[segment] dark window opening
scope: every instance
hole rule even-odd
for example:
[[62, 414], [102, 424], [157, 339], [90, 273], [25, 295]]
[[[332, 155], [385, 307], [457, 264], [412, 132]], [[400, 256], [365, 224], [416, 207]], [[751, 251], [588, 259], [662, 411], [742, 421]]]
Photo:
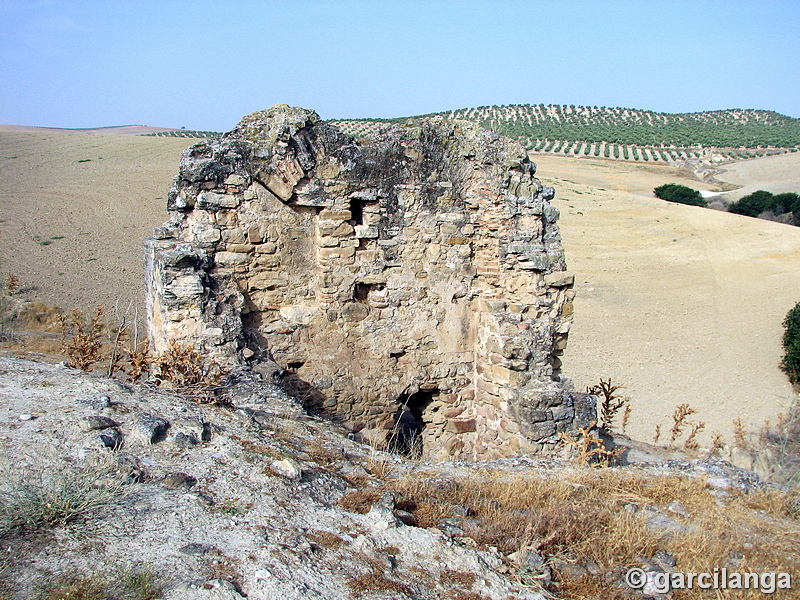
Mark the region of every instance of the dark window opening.
[[353, 299], [358, 302], [366, 303], [368, 301], [368, 297], [371, 290], [383, 290], [386, 286], [383, 284], [378, 284], [356, 283], [353, 290]]
[[351, 199], [350, 204], [351, 220], [354, 225], [363, 225], [363, 206], [360, 200], [356, 199]]
[[438, 394], [438, 390], [422, 390], [408, 396], [402, 395], [399, 400], [401, 404], [394, 416], [394, 426], [388, 437], [388, 446], [390, 451], [412, 457], [419, 457], [423, 454], [422, 441], [422, 434], [426, 426], [423, 416], [427, 408]]

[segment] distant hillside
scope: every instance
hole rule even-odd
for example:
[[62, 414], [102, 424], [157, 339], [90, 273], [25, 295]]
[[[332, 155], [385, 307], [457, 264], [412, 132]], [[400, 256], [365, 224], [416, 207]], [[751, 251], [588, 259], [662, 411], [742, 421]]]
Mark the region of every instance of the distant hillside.
[[[678, 162], [693, 159], [717, 163], [797, 150], [800, 145], [800, 120], [771, 111], [737, 109], [694, 113], [670, 114], [623, 108], [552, 105], [525, 105], [488, 106], [435, 113], [450, 117], [469, 120], [519, 140], [531, 151], [578, 156], [591, 156], [629, 160]], [[367, 135], [388, 123], [405, 121], [405, 119], [367, 119], [334, 121], [342, 130], [357, 136]]]

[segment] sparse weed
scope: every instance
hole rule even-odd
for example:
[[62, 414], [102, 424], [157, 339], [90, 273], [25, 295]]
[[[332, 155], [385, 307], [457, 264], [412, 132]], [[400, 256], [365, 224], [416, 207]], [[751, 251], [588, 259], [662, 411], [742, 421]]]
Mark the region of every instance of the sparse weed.
[[712, 445], [709, 451], [709, 456], [713, 456], [719, 453], [723, 449], [725, 445], [724, 440], [722, 436], [719, 432], [714, 432], [712, 435]]
[[[794, 403], [787, 414], [778, 415], [777, 423], [773, 426], [768, 422], [762, 428], [759, 437], [759, 445], [754, 451], [761, 456], [761, 461], [765, 466], [769, 480], [780, 484], [790, 485], [794, 489], [800, 489], [800, 400], [795, 399]], [[744, 435], [742, 430], [742, 439]]]
[[0, 538], [49, 526], [59, 526], [92, 515], [98, 510], [121, 496], [124, 492], [124, 478], [109, 461], [102, 460], [96, 463], [48, 465], [36, 464], [14, 472], [7, 468], [3, 468], [3, 480], [0, 484]]
[[653, 440], [653, 445], [657, 445], [660, 439], [661, 433], [661, 425], [657, 424], [655, 427], [654, 435]]
[[705, 423], [701, 421], [700, 422], [692, 423], [690, 424], [691, 430], [689, 434], [684, 442], [684, 448], [692, 450], [696, 450], [699, 446], [696, 439], [697, 434], [705, 428]]
[[163, 590], [158, 577], [153, 570], [147, 567], [137, 566], [112, 577], [104, 573], [97, 573], [89, 575], [70, 574], [62, 576], [41, 586], [34, 600], [110, 600], [156, 600], [162, 597]]
[[630, 420], [631, 410], [632, 410], [629, 404], [626, 404], [624, 409], [622, 422], [621, 426], [621, 430], [623, 434], [625, 433]]

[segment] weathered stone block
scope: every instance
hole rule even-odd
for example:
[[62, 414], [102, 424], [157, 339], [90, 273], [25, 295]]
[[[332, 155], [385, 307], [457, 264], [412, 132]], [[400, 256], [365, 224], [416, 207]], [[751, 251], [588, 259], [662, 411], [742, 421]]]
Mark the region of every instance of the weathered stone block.
[[331, 208], [322, 210], [319, 215], [319, 219], [323, 220], [342, 221], [347, 221], [352, 219], [352, 214], [350, 210], [336, 209]]
[[252, 252], [253, 246], [249, 244], [241, 243], [243, 244], [226, 244], [225, 249], [228, 253], [247, 253]]
[[225, 184], [233, 186], [243, 186], [247, 185], [247, 180], [240, 175], [234, 174], [230, 174], [225, 180]]
[[213, 226], [202, 224], [204, 225], [198, 225], [193, 228], [193, 232], [198, 243], [215, 243], [221, 239], [221, 233], [219, 229]]
[[165, 289], [179, 299], [184, 299], [194, 298], [202, 295], [204, 288], [200, 277], [196, 275], [182, 275], [175, 278]]
[[533, 424], [526, 429], [533, 440], [537, 441], [555, 434], [556, 432], [556, 426], [553, 422], [546, 421]]
[[244, 253], [230, 252], [217, 252], [214, 257], [215, 261], [218, 265], [225, 266], [244, 264], [250, 261], [250, 256]]
[[237, 195], [221, 194], [210, 192], [203, 192], [199, 194], [196, 203], [196, 208], [210, 211], [214, 211], [222, 209], [230, 209], [237, 208], [242, 201]]
[[574, 274], [566, 272], [553, 272], [545, 275], [543, 280], [545, 284], [550, 287], [566, 287], [574, 285]]
[[367, 317], [369, 313], [369, 309], [368, 305], [360, 303], [351, 303], [345, 305], [342, 309], [342, 318], [348, 322], [356, 322], [361, 321]]
[[320, 247], [325, 248], [338, 247], [340, 243], [340, 239], [335, 237], [329, 236], [322, 236], [318, 238], [318, 243]]
[[253, 225], [248, 228], [247, 235], [247, 241], [251, 244], [261, 244], [263, 241], [263, 235], [261, 230], [258, 225]]
[[521, 270], [545, 271], [550, 267], [551, 261], [549, 256], [545, 254], [526, 256], [525, 260], [521, 260], [516, 264]]
[[279, 278], [271, 273], [262, 273], [250, 278], [248, 282], [248, 290], [272, 290], [286, 287], [288, 282], [287, 279]]
[[356, 225], [354, 229], [355, 231], [355, 236], [358, 238], [369, 239], [373, 239], [379, 236], [378, 226]]
[[467, 419], [453, 419], [448, 422], [447, 430], [453, 433], [460, 434], [476, 431], [477, 425], [476, 419], [472, 418]]

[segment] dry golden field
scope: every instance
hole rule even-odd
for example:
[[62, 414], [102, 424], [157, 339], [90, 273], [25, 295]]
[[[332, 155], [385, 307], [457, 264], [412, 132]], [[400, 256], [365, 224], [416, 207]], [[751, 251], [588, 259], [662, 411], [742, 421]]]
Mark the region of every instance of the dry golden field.
[[[608, 377], [626, 386], [633, 410], [629, 434], [651, 442], [656, 424], [668, 430], [675, 405], [687, 403], [698, 409], [697, 418], [706, 422], [705, 441], [715, 431], [732, 441], [732, 422], [739, 417], [754, 430], [790, 406], [793, 391], [780, 367], [782, 322], [786, 312], [800, 300], [800, 228], [701, 208], [666, 203], [652, 196], [652, 188], [666, 182], [682, 183], [700, 190], [709, 186], [682, 178], [674, 167], [541, 156], [538, 163], [541, 180], [557, 188], [556, 205], [561, 211], [561, 228], [569, 267], [576, 275], [575, 319], [564, 361], [564, 370], [581, 388]], [[793, 154], [735, 164], [736, 183], [782, 192], [787, 186], [787, 163], [794, 162], [794, 189], [800, 192], [800, 157]], [[782, 183], [779, 189], [770, 184], [773, 176]]]

